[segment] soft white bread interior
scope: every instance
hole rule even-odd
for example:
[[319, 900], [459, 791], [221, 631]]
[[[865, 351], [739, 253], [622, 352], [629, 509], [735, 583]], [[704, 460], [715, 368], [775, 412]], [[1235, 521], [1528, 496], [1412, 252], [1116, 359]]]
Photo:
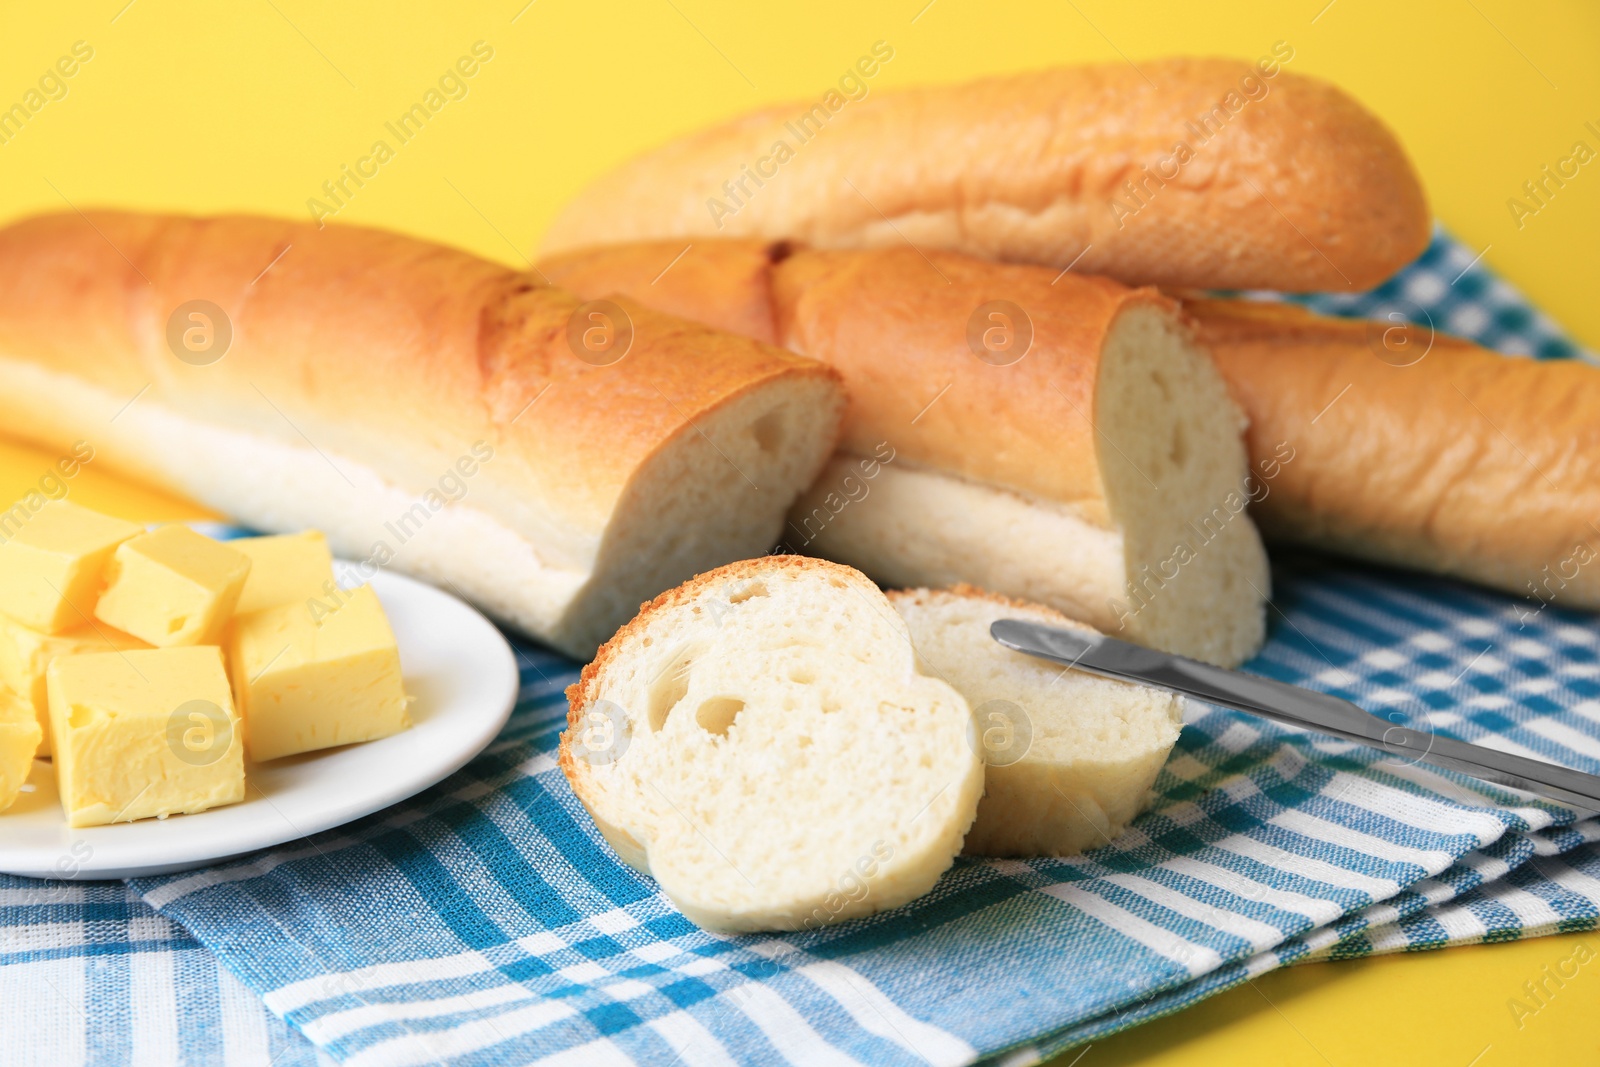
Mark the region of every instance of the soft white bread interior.
[[569, 729], [562, 735], [561, 765], [604, 836], [625, 862], [655, 877], [666, 894], [698, 925], [728, 932], [809, 928], [898, 906], [929, 890], [960, 849], [983, 788], [983, 766], [970, 739], [968, 704], [949, 684], [920, 674], [906, 624], [871, 582], [855, 570], [816, 559], [776, 556], [723, 566], [660, 596], [612, 638], [569, 690]]
[[949, 590], [907, 590], [888, 593], [891, 603], [909, 625], [922, 670], [953, 685], [969, 701], [986, 766], [986, 791], [964, 845], [966, 854], [994, 856], [1068, 856], [1109, 843], [1149, 804], [1151, 786], [1177, 740], [1182, 726], [1183, 699], [1165, 691], [1097, 677], [1006, 649], [990, 637], [989, 626], [998, 619], [1015, 618], [1051, 626], [1088, 629], [1047, 608], [964, 586]]
[[767, 550], [778, 535], [786, 508], [832, 452], [844, 400], [834, 372], [812, 361], [628, 304], [612, 313], [615, 338], [631, 319], [631, 341], [620, 354], [582, 352], [569, 340], [579, 300], [535, 278], [451, 249], [379, 231], [252, 218], [197, 219], [96, 212], [40, 217], [0, 230], [0, 421], [10, 433], [65, 450], [86, 441], [103, 463], [185, 495], [266, 532], [322, 528], [335, 552], [377, 566], [392, 566], [447, 585], [503, 620], [575, 656], [586, 657], [648, 597], [706, 568]]

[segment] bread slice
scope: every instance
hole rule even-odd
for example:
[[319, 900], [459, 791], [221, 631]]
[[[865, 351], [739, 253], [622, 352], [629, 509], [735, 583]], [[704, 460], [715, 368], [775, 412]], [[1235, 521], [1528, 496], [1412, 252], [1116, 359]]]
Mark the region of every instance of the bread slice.
[[1182, 698], [1164, 691], [1097, 677], [1006, 649], [993, 640], [988, 629], [997, 618], [1017, 618], [1052, 626], [1088, 629], [1045, 607], [988, 594], [969, 585], [947, 590], [918, 589], [888, 593], [890, 601], [909, 624], [922, 670], [953, 685], [969, 701], [986, 767], [986, 791], [963, 849], [968, 854], [994, 856], [1068, 856], [1109, 843], [1148, 805], [1151, 786], [1177, 740], [1182, 724]]
[[[524, 273], [451, 249], [381, 231], [245, 217], [204, 219], [96, 212], [39, 217], [0, 230], [0, 427], [64, 452], [87, 440], [99, 462], [180, 493], [265, 531], [324, 530], [335, 552], [375, 567], [395, 567], [448, 586], [513, 626], [584, 659], [631, 616], [639, 602], [703, 570], [771, 548], [788, 506], [832, 451], [844, 400], [834, 371], [780, 350], [628, 304], [613, 304], [607, 334], [574, 297]], [[614, 340], [599, 354], [573, 339]]]
[[656, 598], [608, 642], [567, 693], [570, 707], [559, 759], [573, 788], [621, 859], [657, 879], [666, 895], [700, 926], [725, 931], [795, 930], [883, 911], [927, 892], [960, 849], [983, 788], [983, 765], [968, 737], [970, 718], [966, 701], [945, 682], [919, 674], [906, 624], [867, 577], [849, 568], [811, 558], [775, 556], [732, 564], [702, 575]]

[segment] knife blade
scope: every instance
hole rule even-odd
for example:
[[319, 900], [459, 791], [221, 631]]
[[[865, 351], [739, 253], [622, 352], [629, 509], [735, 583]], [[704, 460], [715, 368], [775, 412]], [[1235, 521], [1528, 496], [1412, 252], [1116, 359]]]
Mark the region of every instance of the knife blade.
[[1340, 697], [1135, 645], [1091, 631], [1076, 631], [1013, 619], [1000, 619], [991, 624], [991, 636], [1004, 647], [1104, 677], [1148, 685], [1279, 722], [1378, 748], [1401, 758], [1461, 772], [1489, 782], [1525, 790], [1555, 801], [1589, 810], [1600, 810], [1600, 776], [1531, 758], [1487, 748], [1387, 721]]

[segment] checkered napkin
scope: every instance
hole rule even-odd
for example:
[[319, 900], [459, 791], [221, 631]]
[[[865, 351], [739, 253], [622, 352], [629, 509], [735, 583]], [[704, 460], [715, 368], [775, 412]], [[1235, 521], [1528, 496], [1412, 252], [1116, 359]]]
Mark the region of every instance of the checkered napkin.
[[[322, 1054], [347, 1063], [951, 1063], [1043, 1055], [1170, 1011], [1264, 971], [1301, 960], [1592, 927], [1600, 906], [1600, 825], [1565, 808], [1220, 709], [1199, 710], [1158, 782], [1156, 806], [1113, 844], [1072, 860], [960, 861], [928, 897], [883, 915], [798, 935], [726, 937], [701, 932], [608, 850], [568, 788], [553, 759], [574, 664], [523, 645], [523, 694], [505, 734], [462, 772], [408, 802], [343, 828], [223, 866], [117, 886], [0, 881], [0, 1026], [37, 1063], [99, 1058], [154, 1062], [314, 1062]], [[1552, 606], [1534, 616], [1518, 601], [1439, 580], [1301, 556], [1276, 560], [1274, 632], [1251, 670], [1346, 696], [1393, 720], [1600, 772], [1600, 625]], [[1442, 234], [1418, 265], [1369, 299], [1330, 310], [1378, 314], [1411, 300], [1442, 329], [1458, 330], [1476, 307], [1479, 339], [1546, 357], [1578, 354], [1554, 328]]]
[[330, 1063], [314, 1045], [262, 1006], [262, 1001], [180, 926], [153, 910], [122, 882], [53, 882], [0, 875], [0, 1062], [10, 1067], [66, 1067], [73, 1064], [140, 1065], [225, 1064], [243, 1067], [310, 1067]]

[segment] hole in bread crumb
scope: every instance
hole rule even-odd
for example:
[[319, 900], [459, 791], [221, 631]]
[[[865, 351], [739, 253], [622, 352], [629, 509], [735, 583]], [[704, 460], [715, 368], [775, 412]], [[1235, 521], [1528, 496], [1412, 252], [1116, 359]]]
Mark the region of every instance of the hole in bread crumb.
[[796, 684], [807, 685], [815, 683], [817, 677], [814, 671], [807, 668], [797, 667], [791, 667], [788, 673], [788, 679]]
[[801, 748], [805, 748], [809, 747], [814, 743], [811, 737], [805, 735], [801, 735], [796, 740], [796, 747]]
[[167, 633], [178, 633], [188, 622], [187, 616], [180, 616], [170, 621], [167, 628]]
[[747, 585], [729, 597], [730, 604], [739, 604], [755, 597], [764, 597], [769, 595], [765, 584], [758, 581]]
[[777, 409], [758, 418], [751, 426], [752, 433], [760, 450], [767, 455], [775, 455], [779, 450], [783, 441], [783, 424], [782, 413]]
[[698, 649], [684, 648], [650, 685], [648, 695], [647, 719], [651, 732], [658, 732], [664, 725], [671, 711], [684, 697], [688, 691], [690, 670]]
[[1183, 466], [1187, 458], [1187, 447], [1186, 438], [1182, 424], [1174, 422], [1168, 459], [1175, 468]]
[[736, 698], [724, 697], [715, 697], [702, 702], [696, 713], [696, 720], [701, 727], [710, 733], [720, 736], [726, 736], [729, 729], [735, 722], [739, 714], [745, 708], [745, 702]]
[[1162, 395], [1163, 400], [1171, 402], [1172, 398], [1172, 393], [1171, 388], [1165, 377], [1159, 373], [1153, 373], [1151, 377], [1153, 383]]

